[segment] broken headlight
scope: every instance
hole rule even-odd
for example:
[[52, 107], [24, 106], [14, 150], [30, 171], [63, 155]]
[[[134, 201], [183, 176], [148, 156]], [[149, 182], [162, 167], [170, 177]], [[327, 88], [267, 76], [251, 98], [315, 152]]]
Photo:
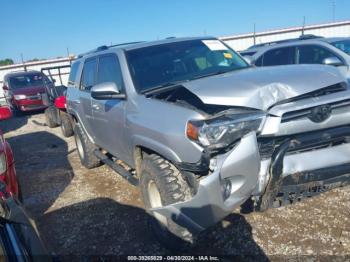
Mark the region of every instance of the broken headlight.
[[188, 137], [203, 146], [213, 149], [223, 148], [228, 146], [241, 138], [245, 135], [252, 131], [258, 132], [261, 127], [266, 115], [261, 112], [257, 112], [253, 113], [226, 113], [217, 117], [212, 118], [204, 120], [192, 120], [187, 123], [186, 133]]

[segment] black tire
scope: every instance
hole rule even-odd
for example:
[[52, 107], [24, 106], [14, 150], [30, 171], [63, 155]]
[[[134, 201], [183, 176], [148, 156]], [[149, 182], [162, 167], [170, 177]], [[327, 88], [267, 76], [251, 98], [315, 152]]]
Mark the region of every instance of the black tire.
[[94, 152], [97, 148], [96, 147], [89, 139], [81, 127], [79, 123], [77, 123], [74, 128], [74, 133], [77, 151], [81, 161], [82, 165], [87, 168], [90, 169], [97, 167], [101, 165], [101, 161], [95, 156]]
[[[140, 188], [144, 204], [147, 211], [153, 207], [155, 207], [151, 194], [151, 187], [155, 187], [157, 188], [161, 203], [160, 206], [168, 205], [187, 200], [191, 197], [191, 189], [178, 170], [168, 161], [155, 154], [150, 155], [146, 155], [143, 160], [141, 165]], [[194, 235], [184, 228], [178, 225], [170, 219], [163, 217], [149, 215], [149, 224], [157, 239], [168, 248], [174, 250], [182, 250], [192, 245], [194, 241]], [[160, 222], [161, 219], [164, 223]]]
[[53, 112], [51, 108], [49, 106], [47, 109], [46, 107], [44, 114], [45, 112], [45, 117], [46, 123], [48, 127], [53, 128], [57, 127], [58, 125], [54, 120], [53, 116]]
[[16, 117], [20, 117], [23, 116], [23, 112], [15, 106], [12, 108], [13, 115]]
[[69, 116], [66, 112], [62, 112], [60, 113], [61, 123], [61, 129], [62, 133], [65, 137], [69, 137], [73, 135], [74, 133], [72, 122]]

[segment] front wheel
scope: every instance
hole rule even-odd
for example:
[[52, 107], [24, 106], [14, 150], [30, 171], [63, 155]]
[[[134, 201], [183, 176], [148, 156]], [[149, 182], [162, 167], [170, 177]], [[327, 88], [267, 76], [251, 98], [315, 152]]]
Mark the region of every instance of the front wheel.
[[94, 151], [96, 150], [96, 146], [91, 142], [80, 125], [81, 124], [77, 123], [74, 128], [74, 134], [75, 138], [76, 146], [81, 162], [86, 168], [91, 169], [97, 167], [101, 165], [101, 161], [95, 156]]
[[[155, 154], [144, 156], [141, 168], [140, 187], [145, 207], [147, 211], [153, 208], [160, 207], [188, 200], [191, 196], [191, 190], [188, 184], [184, 179], [179, 171], [168, 161]], [[178, 225], [170, 219], [158, 214], [155, 213], [149, 217], [149, 224], [153, 232], [159, 241], [171, 249], [182, 249], [193, 243], [194, 236], [186, 229]]]

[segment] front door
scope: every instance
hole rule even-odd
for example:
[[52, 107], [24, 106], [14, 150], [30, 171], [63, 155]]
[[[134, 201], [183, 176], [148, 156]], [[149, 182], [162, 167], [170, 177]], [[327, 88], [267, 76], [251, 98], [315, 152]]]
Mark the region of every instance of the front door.
[[[100, 100], [96, 100], [92, 98], [92, 113], [95, 125], [94, 127], [96, 136], [96, 143], [109, 152], [118, 157], [126, 158], [126, 143], [124, 138], [125, 136], [125, 114], [126, 100], [122, 99]], [[124, 85], [119, 62], [116, 54], [107, 54], [99, 56], [97, 79], [97, 84], [108, 82], [114, 82], [124, 93]]]
[[90, 58], [85, 61], [82, 74], [82, 78], [80, 84], [79, 93], [80, 91], [79, 98], [79, 116], [81, 117], [80, 121], [82, 121], [85, 129], [88, 133], [94, 140], [96, 139], [95, 124], [93, 121], [91, 103], [92, 98], [91, 97], [91, 88], [96, 82], [97, 59], [95, 56], [94, 58]]

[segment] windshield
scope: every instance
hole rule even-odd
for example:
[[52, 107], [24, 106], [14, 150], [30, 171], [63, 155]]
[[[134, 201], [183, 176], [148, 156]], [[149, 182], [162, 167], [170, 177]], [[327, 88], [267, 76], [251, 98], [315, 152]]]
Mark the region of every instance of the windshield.
[[350, 55], [350, 39], [346, 40], [337, 41], [330, 44], [332, 44], [332, 45], [346, 53]]
[[10, 77], [9, 81], [11, 90], [12, 89], [16, 89], [30, 87], [37, 86], [41, 86], [44, 84], [43, 81], [43, 75], [41, 74], [27, 74], [29, 75], [14, 76]]
[[177, 42], [153, 46], [132, 50], [127, 52], [127, 58], [132, 77], [137, 91], [142, 93], [148, 90], [181, 82], [240, 69], [249, 67], [249, 65], [236, 53], [218, 40], [191, 40], [187, 41]]

